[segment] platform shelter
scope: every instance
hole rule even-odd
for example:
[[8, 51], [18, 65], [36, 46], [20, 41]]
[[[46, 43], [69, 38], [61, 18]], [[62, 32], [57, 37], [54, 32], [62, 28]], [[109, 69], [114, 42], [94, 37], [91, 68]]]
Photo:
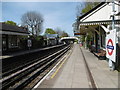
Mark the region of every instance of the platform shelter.
[[[114, 16], [114, 22], [115, 26], [114, 24], [117, 33], [117, 37], [116, 41], [117, 47], [118, 48], [120, 47], [120, 2], [116, 1], [114, 3], [114, 7], [115, 11], [113, 13], [113, 3], [111, 2], [102, 2], [95, 7], [91, 10], [83, 15], [79, 17], [79, 28], [80, 32], [82, 32], [86, 33], [86, 38], [88, 34], [88, 32], [91, 32], [92, 34], [92, 42], [89, 44], [91, 44], [91, 48], [92, 50], [90, 51], [94, 52], [99, 58], [99, 56], [102, 57], [106, 56], [107, 44], [107, 37], [110, 33], [111, 29], [112, 31], [113, 14]], [[120, 51], [119, 49], [116, 50], [118, 50], [117, 53], [117, 61], [120, 60], [120, 59], [119, 55]]]

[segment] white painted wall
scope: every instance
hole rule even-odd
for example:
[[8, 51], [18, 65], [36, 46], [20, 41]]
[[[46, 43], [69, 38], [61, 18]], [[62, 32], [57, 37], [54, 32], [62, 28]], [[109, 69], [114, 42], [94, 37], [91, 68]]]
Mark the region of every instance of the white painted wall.
[[[95, 12], [97, 9], [93, 12], [87, 15], [86, 17], [84, 17], [81, 21], [83, 21], [83, 22], [91, 22], [91, 21], [104, 21], [104, 20], [112, 20], [112, 18], [110, 18], [111, 12], [112, 12], [112, 4], [111, 3], [106, 5], [106, 6], [105, 6], [96, 12]], [[118, 5], [115, 5], [116, 14], [118, 12], [119, 8], [118, 8]], [[118, 16], [115, 17], [115, 19], [118, 19]], [[119, 6], [120, 7], [120, 6]], [[90, 16], [91, 15], [91, 16]], [[88, 16], [89, 16], [89, 17]], [[88, 18], [87, 17], [88, 17]], [[86, 18], [86, 19], [85, 19]]]

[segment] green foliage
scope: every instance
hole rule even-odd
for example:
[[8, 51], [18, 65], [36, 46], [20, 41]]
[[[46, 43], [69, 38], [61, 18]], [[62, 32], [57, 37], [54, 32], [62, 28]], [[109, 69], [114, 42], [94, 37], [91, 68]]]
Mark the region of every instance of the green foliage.
[[32, 47], [30, 48], [36, 49], [34, 48], [39, 48], [43, 47], [44, 40], [43, 36], [36, 36], [32, 35], [34, 36], [30, 36], [30, 38], [32, 41]]
[[60, 36], [63, 37], [68, 37], [69, 36], [68, 33], [67, 33], [63, 31], [62, 35]]
[[56, 33], [53, 29], [49, 28], [47, 28], [45, 32], [45, 34], [56, 34]]
[[92, 41], [93, 35], [94, 35], [92, 31], [90, 30], [88, 30], [87, 33], [87, 39], [86, 40], [88, 41]]
[[86, 40], [88, 41], [92, 41], [92, 36], [90, 35], [88, 35]]
[[[81, 42], [86, 43], [87, 44], [87, 47], [90, 47], [90, 43], [92, 41], [92, 38], [93, 38], [93, 32], [91, 30], [87, 30], [85, 31], [87, 33], [87, 35], [83, 35], [81, 36]], [[100, 2], [87, 2], [85, 3], [85, 7], [82, 9], [82, 11], [78, 11], [81, 12], [81, 15], [85, 14], [86, 13], [95, 7], [95, 6], [97, 6]], [[86, 0], [87, 1], [87, 0]], [[85, 45], [85, 44], [84, 45]]]
[[85, 13], [91, 10], [92, 8], [90, 4], [88, 4], [83, 10], [82, 8], [82, 13]]
[[16, 25], [15, 26], [17, 25], [15, 22], [11, 21], [8, 21], [4, 22], [4, 23], [12, 25]]
[[42, 37], [44, 36], [36, 36], [32, 35], [28, 38], [33, 39], [38, 41], [44, 38]]
[[38, 41], [43, 39], [43, 37], [42, 36], [38, 36], [34, 38]]
[[74, 40], [74, 42], [78, 42], [78, 40]]
[[28, 38], [28, 36], [24, 36], [20, 35], [20, 37], [24, 38]]
[[97, 5], [100, 3], [98, 2], [86, 2], [85, 6], [86, 7], [82, 9], [82, 12], [83, 14], [89, 11]]
[[81, 37], [81, 41], [84, 42], [85, 42], [85, 35], [82, 35]]

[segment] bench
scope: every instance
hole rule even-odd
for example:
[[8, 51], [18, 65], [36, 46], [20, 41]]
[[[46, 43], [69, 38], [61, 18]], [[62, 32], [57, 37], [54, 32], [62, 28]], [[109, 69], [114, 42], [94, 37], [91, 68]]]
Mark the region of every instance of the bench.
[[94, 53], [96, 57], [97, 56], [100, 60], [105, 60], [106, 58], [106, 51], [101, 49], [100, 50], [99, 48], [98, 53]]

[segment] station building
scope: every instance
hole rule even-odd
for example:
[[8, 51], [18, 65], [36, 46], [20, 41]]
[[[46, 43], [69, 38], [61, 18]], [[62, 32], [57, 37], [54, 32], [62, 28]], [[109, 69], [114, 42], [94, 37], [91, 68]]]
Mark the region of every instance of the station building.
[[29, 33], [28, 34], [28, 29], [24, 27], [20, 27], [13, 25], [2, 23], [0, 23], [2, 27], [1, 29], [0, 27], [0, 36], [2, 39], [2, 50], [1, 51], [5, 52], [13, 50], [16, 50], [21, 48], [20, 41], [20, 40], [28, 37]]
[[59, 41], [58, 34], [46, 34], [45, 37], [44, 37], [47, 42], [47, 46], [56, 45], [60, 42], [57, 41]]
[[[85, 37], [86, 36], [87, 37], [89, 31], [92, 32], [92, 38], [91, 47], [91, 51], [97, 55], [98, 56], [106, 56], [106, 52], [107, 44], [106, 46], [107, 40], [107, 35], [108, 35], [110, 30], [112, 30], [112, 19], [113, 11], [113, 7], [111, 2], [102, 2], [99, 4], [91, 10], [89, 11], [83, 15], [79, 17], [77, 23], [78, 21], [79, 29], [77, 29], [81, 32], [79, 33], [86, 33]], [[116, 40], [117, 48], [117, 63], [119, 60], [119, 66], [120, 64], [120, 2], [115, 1], [114, 6], [115, 4], [115, 12], [114, 16], [115, 20], [114, 19], [115, 26], [117, 33], [117, 42]]]

